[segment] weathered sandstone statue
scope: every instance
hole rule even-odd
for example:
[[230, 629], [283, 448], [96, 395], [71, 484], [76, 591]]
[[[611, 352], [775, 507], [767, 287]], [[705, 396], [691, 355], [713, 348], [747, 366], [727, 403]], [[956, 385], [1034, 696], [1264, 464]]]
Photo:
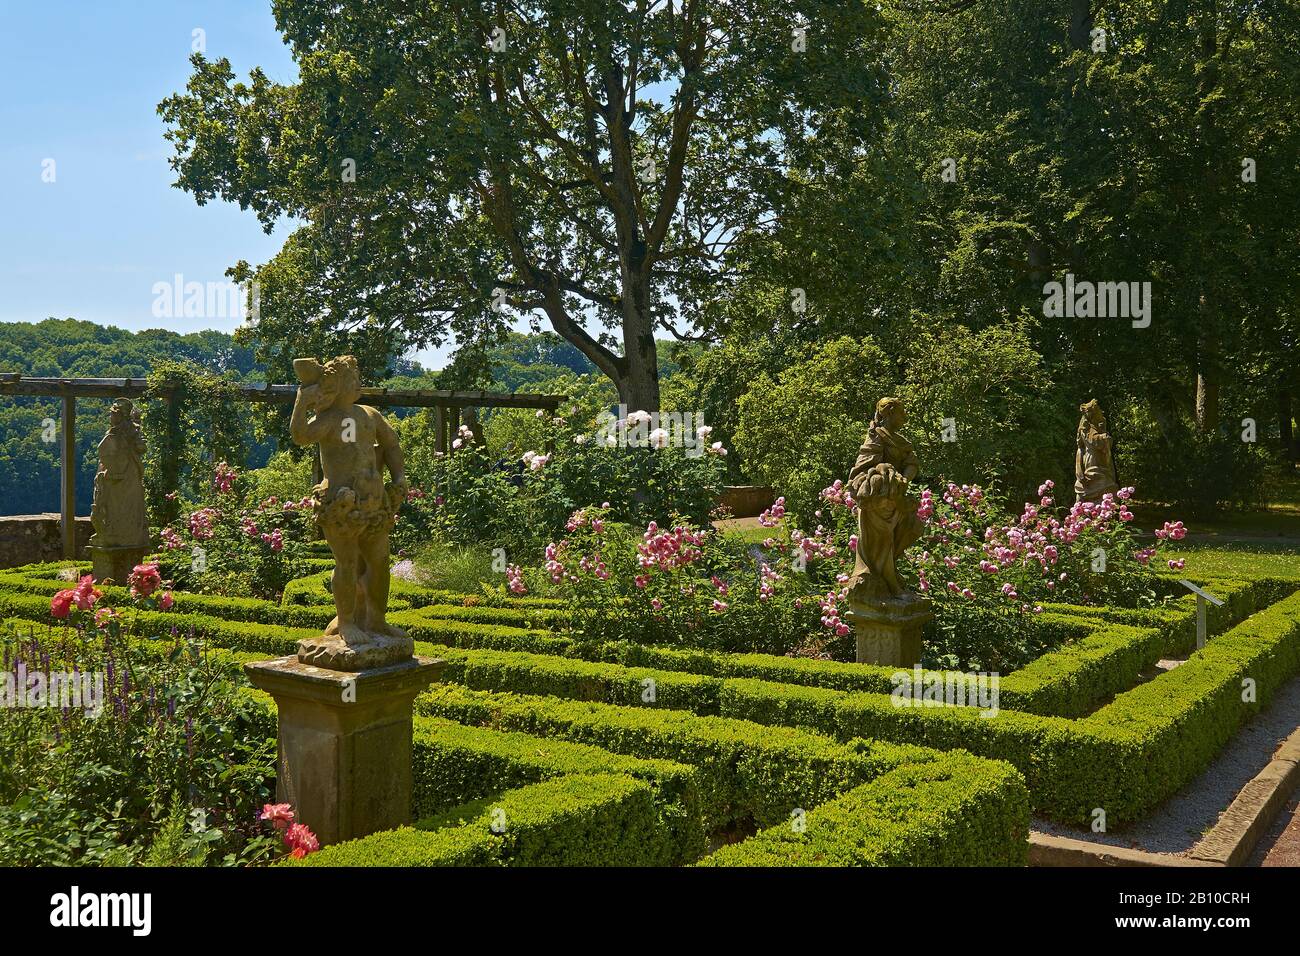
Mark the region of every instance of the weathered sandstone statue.
[[1095, 398], [1080, 406], [1081, 415], [1076, 434], [1075, 489], [1076, 501], [1098, 502], [1107, 493], [1113, 493], [1119, 490], [1112, 453], [1112, 439], [1108, 432], [1105, 418]]
[[385, 620], [390, 576], [389, 535], [407, 491], [402, 454], [394, 431], [376, 409], [356, 404], [361, 392], [356, 358], [346, 355], [323, 364], [315, 359], [297, 359], [293, 365], [300, 382], [291, 418], [291, 436], [300, 445], [318, 444], [323, 480], [313, 488], [313, 511], [335, 556], [332, 588], [337, 613], [321, 637], [300, 640], [297, 656], [248, 662], [243, 667], [253, 685], [271, 694], [276, 704], [278, 728], [277, 800], [291, 805], [323, 846], [409, 825], [412, 817], [413, 701], [446, 666], [442, 660], [413, 656], [413, 641]]
[[132, 568], [142, 560], [150, 545], [143, 479], [142, 458], [145, 448], [137, 412], [129, 400], [119, 399], [111, 406], [109, 427], [98, 447], [100, 463], [95, 477], [91, 515], [94, 532], [88, 543], [96, 580], [111, 578], [116, 583], [124, 583]]
[[908, 494], [910, 481], [919, 474], [918, 459], [900, 430], [907, 420], [903, 405], [898, 398], [883, 398], [877, 404], [875, 413], [846, 484], [858, 507], [858, 531], [854, 569], [848, 582], [849, 615], [857, 631], [857, 661], [869, 663], [910, 666], [920, 661], [923, 625], [932, 618], [929, 599], [906, 590], [898, 578], [897, 563], [905, 549], [919, 538], [924, 527], [917, 513], [919, 500]]
[[855, 567], [848, 583], [850, 600], [878, 600], [901, 596], [905, 591], [897, 576], [897, 561], [903, 551], [920, 537], [923, 525], [917, 515], [918, 501], [907, 493], [910, 480], [918, 474], [919, 464], [910, 444], [899, 431], [907, 419], [900, 399], [884, 397], [877, 405], [876, 412], [849, 476], [847, 486], [858, 506], [858, 530]]
[[[337, 613], [321, 637], [299, 641], [298, 661], [334, 670], [359, 671], [411, 659], [414, 643], [408, 635], [385, 621], [390, 582], [390, 554], [389, 535], [408, 490], [402, 453], [393, 429], [376, 408], [355, 404], [361, 393], [357, 363], [353, 356], [343, 356], [322, 364], [315, 359], [296, 359], [293, 366], [300, 382], [290, 422], [291, 437], [299, 445], [319, 444], [323, 480], [313, 490], [314, 514], [335, 557], [332, 589]], [[392, 480], [384, 482], [385, 466]]]

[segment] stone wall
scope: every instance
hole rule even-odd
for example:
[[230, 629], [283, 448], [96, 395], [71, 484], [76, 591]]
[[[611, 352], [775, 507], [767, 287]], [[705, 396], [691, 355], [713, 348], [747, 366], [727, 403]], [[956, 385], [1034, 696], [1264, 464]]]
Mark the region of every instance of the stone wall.
[[[0, 516], [0, 569], [47, 561], [56, 561], [62, 559], [62, 539], [59, 516], [56, 512], [34, 515]], [[86, 544], [93, 531], [90, 517], [80, 517], [76, 519], [77, 531], [77, 555], [84, 558]]]
[[766, 509], [772, 505], [775, 499], [775, 492], [770, 486], [725, 486], [718, 504], [730, 508], [733, 517], [738, 518], [758, 516]]

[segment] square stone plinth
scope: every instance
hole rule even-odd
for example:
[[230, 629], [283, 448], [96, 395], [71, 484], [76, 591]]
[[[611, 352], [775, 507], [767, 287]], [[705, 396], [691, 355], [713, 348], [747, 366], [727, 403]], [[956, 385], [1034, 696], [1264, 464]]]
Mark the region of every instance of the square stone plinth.
[[351, 672], [336, 671], [300, 663], [295, 656], [244, 664], [251, 683], [271, 694], [277, 704], [279, 725], [277, 800], [292, 804], [298, 820], [310, 827], [324, 845], [410, 824], [412, 783], [412, 714], [414, 698], [441, 674], [445, 661], [418, 657], [380, 668]]
[[136, 565], [141, 564], [149, 550], [149, 545], [104, 547], [92, 544], [86, 548], [92, 563], [92, 574], [96, 583], [101, 583], [107, 579], [117, 586], [126, 586], [129, 578]]
[[910, 595], [903, 598], [865, 603], [850, 600], [846, 616], [854, 626], [856, 633], [856, 662], [911, 668], [920, 662], [922, 650], [922, 637], [925, 626], [933, 617], [930, 599]]

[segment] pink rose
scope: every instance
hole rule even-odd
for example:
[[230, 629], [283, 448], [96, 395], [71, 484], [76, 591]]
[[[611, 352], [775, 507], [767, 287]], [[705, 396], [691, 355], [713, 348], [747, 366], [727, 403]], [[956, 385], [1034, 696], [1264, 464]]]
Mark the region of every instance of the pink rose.
[[57, 593], [51, 600], [51, 614], [58, 619], [65, 619], [69, 616], [75, 593], [72, 589], [66, 589]]
[[259, 815], [260, 820], [271, 822], [278, 829], [284, 829], [294, 822], [295, 815], [290, 803], [273, 804], [267, 803]]

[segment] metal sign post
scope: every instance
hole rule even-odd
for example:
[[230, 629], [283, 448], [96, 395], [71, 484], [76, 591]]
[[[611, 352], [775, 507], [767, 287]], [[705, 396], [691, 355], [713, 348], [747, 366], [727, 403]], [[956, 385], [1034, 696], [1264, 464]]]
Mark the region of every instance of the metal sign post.
[[1207, 639], [1206, 602], [1208, 601], [1221, 608], [1225, 602], [1185, 579], [1180, 579], [1178, 582], [1197, 596], [1196, 626], [1197, 630], [1197, 650], [1204, 647]]

